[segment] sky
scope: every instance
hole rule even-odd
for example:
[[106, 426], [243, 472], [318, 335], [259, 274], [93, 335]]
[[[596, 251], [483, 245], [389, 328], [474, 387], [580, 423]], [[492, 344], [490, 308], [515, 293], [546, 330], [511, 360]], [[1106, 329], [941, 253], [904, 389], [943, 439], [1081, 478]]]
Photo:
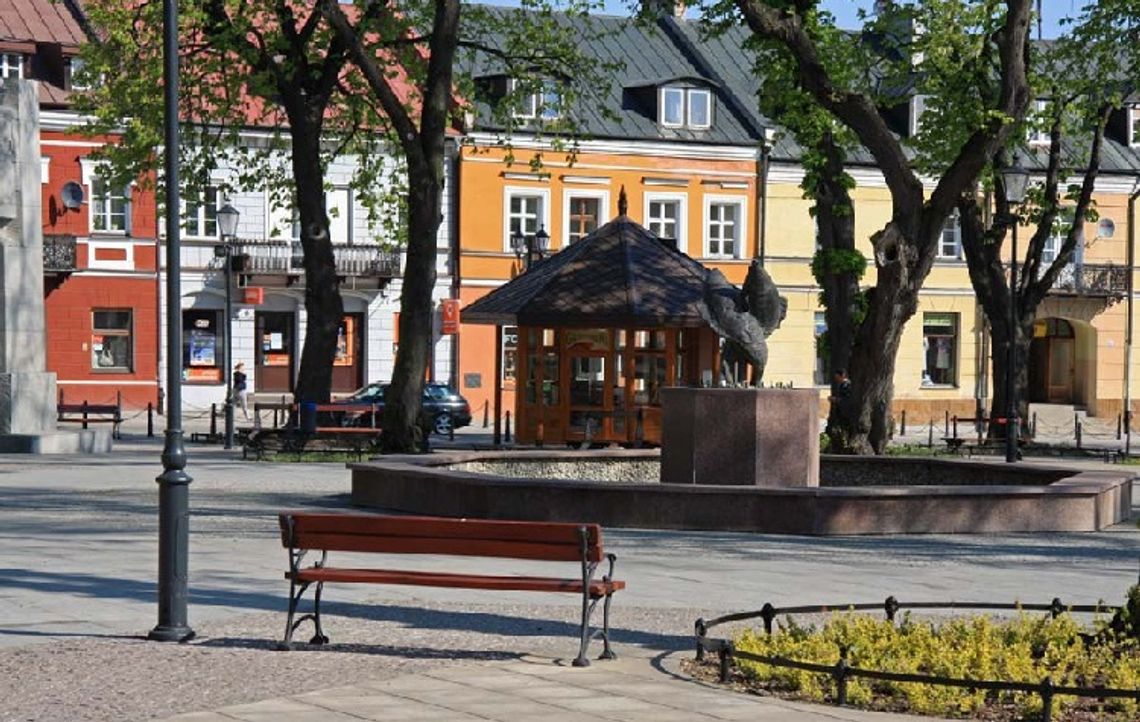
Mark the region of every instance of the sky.
[[[1042, 10], [1042, 36], [1047, 39], [1057, 37], [1060, 33], [1059, 19], [1069, 15], [1075, 15], [1088, 0], [1041, 0]], [[874, 4], [874, 0], [823, 0], [822, 6], [834, 14], [840, 27], [851, 29], [861, 27], [857, 13], [861, 9], [870, 11]], [[628, 15], [631, 3], [636, 0], [605, 0], [604, 12], [615, 15]], [[491, 4], [512, 6], [520, 4], [515, 0], [482, 0]], [[1034, 28], [1034, 38], [1036, 38], [1036, 28]]]

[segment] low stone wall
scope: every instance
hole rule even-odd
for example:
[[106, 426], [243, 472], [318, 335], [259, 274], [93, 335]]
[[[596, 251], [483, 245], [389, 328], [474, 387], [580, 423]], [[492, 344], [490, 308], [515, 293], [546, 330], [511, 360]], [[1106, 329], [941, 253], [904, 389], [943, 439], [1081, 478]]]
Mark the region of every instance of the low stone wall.
[[[905, 479], [924, 479], [926, 484], [785, 489], [753, 487], [593, 481], [570, 478], [512, 478], [502, 474], [472, 473], [473, 468], [490, 470], [501, 464], [518, 474], [528, 464], [578, 471], [578, 462], [593, 464], [642, 469], [658, 462], [656, 450], [590, 452], [590, 460], [574, 457], [582, 452], [449, 452], [417, 456], [397, 456], [351, 465], [353, 505], [444, 516], [562, 521], [589, 521], [617, 527], [745, 531], [794, 534], [983, 533], [1022, 531], [1094, 531], [1127, 519], [1131, 509], [1132, 473], [1124, 470], [1078, 472], [1052, 467], [969, 461], [885, 458], [834, 463], [831, 456], [822, 465], [841, 477], [855, 480], [866, 474], [883, 479], [891, 468]], [[956, 480], [957, 485], [930, 483], [935, 478]]]

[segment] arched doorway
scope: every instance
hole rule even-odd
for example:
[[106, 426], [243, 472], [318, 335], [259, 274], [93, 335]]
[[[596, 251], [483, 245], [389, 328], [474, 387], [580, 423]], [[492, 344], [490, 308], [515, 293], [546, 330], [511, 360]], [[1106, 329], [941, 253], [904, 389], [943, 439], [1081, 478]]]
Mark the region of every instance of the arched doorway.
[[1072, 324], [1065, 319], [1051, 317], [1035, 321], [1029, 355], [1029, 401], [1039, 403], [1070, 404], [1076, 401], [1075, 376], [1077, 360], [1076, 334]]

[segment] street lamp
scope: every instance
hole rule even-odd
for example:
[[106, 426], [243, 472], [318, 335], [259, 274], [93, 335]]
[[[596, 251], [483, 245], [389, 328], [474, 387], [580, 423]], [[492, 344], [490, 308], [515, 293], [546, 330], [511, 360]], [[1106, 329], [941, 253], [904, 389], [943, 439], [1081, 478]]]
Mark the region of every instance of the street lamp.
[[535, 234], [528, 236], [523, 233], [521, 229], [516, 229], [510, 237], [511, 245], [517, 259], [521, 262], [525, 260], [524, 271], [529, 270], [532, 260], [543, 258], [549, 249], [550, 237], [542, 225]]
[[232, 377], [232, 267], [233, 249], [231, 241], [235, 236], [240, 215], [239, 211], [227, 202], [216, 214], [221, 243], [216, 252], [218, 256], [224, 258], [225, 286], [225, 354], [224, 376], [226, 392], [224, 408], [224, 449], [232, 449], [234, 440], [234, 399]]
[[[1016, 371], [1016, 341], [1017, 331], [1018, 261], [1017, 238], [1018, 218], [1011, 212], [1006, 220], [1011, 228], [1010, 305], [1009, 318], [1010, 326], [1007, 353], [1007, 398], [1006, 461], [1012, 463], [1017, 462], [1019, 430], [1019, 424], [1015, 377]], [[1005, 201], [1010, 205], [1018, 205], [1024, 201], [1029, 179], [1029, 172], [1021, 166], [1019, 157], [1015, 154], [1013, 164], [1001, 170]]]
[[764, 127], [761, 148], [760, 203], [760, 222], [758, 258], [762, 268], [765, 262], [766, 246], [767, 191], [770, 155], [776, 136], [776, 130], [771, 127]]

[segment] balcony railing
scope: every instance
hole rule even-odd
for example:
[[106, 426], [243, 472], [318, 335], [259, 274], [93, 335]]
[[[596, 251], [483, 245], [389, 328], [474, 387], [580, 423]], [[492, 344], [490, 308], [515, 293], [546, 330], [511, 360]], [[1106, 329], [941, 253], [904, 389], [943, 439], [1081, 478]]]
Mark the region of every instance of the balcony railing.
[[1110, 264], [1071, 264], [1061, 271], [1050, 290], [1054, 293], [1086, 296], [1122, 298], [1128, 293], [1128, 270], [1126, 266]]
[[[233, 242], [233, 253], [236, 272], [247, 274], [285, 275], [300, 275], [304, 273], [303, 254], [300, 242], [276, 240], [252, 240], [238, 239]], [[393, 278], [400, 274], [400, 256], [398, 252], [371, 245], [337, 245], [333, 246], [337, 275], [345, 277], [360, 277]]]
[[77, 263], [76, 240], [75, 235], [66, 235], [50, 234], [43, 237], [43, 269], [45, 273], [60, 274], [75, 272]]

